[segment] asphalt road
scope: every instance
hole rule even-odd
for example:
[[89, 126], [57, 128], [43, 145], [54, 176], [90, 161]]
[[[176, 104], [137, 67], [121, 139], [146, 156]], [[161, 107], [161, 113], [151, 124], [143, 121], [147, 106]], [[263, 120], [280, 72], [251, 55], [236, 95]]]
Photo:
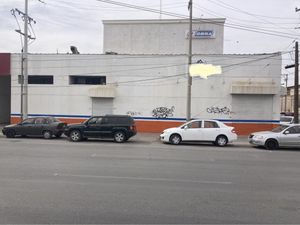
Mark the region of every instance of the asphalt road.
[[63, 138], [50, 140], [26, 138], [7, 139], [0, 135], [0, 223], [10, 224], [14, 223], [31, 224], [43, 223], [76, 224], [106, 223], [120, 224], [171, 223], [184, 224], [203, 223], [226, 224], [249, 223], [254, 224], [279, 223], [283, 224], [300, 223], [300, 150], [268, 151], [240, 143], [223, 148], [207, 145], [184, 145], [176, 146], [160, 143], [156, 140], [135, 138], [124, 144], [96, 140], [77, 143], [71, 143]]

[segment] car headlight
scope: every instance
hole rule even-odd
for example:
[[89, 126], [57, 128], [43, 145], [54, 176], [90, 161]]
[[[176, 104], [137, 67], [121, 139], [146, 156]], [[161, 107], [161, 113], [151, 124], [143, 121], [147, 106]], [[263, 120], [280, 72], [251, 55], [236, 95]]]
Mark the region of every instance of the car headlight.
[[259, 135], [255, 135], [255, 138], [261, 140], [265, 139], [264, 138], [264, 136]]

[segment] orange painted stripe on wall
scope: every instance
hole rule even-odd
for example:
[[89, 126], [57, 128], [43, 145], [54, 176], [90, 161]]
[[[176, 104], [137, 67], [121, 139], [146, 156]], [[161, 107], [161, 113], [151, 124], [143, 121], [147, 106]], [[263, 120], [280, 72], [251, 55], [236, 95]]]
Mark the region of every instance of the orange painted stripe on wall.
[[137, 131], [140, 132], [158, 133], [160, 133], [165, 129], [173, 127], [177, 127], [184, 123], [185, 122], [167, 121], [146, 121], [136, 120], [135, 123], [136, 123]]
[[264, 131], [272, 130], [274, 128], [280, 125], [278, 124], [269, 124], [251, 123], [231, 123], [226, 125], [230, 126], [235, 127], [235, 130], [238, 135], [248, 135], [253, 132]]

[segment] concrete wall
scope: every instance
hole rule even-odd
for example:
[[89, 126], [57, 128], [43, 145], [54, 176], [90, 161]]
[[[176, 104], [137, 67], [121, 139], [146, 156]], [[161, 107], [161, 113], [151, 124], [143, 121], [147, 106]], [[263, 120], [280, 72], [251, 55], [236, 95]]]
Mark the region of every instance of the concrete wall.
[[[188, 20], [114, 20], [103, 20], [104, 30], [104, 42], [103, 46], [104, 52], [115, 52], [121, 54], [187, 54], [188, 50], [188, 39], [186, 35], [189, 29], [189, 24]], [[214, 38], [203, 38], [199, 39], [193, 38], [193, 54], [223, 54], [224, 25], [225, 19], [202, 19], [202, 20], [193, 20], [193, 30], [210, 30], [214, 32]]]
[[[69, 75], [99, 75], [107, 77], [107, 86], [113, 89], [115, 94], [111, 99], [113, 114], [130, 114], [137, 119], [140, 131], [157, 132], [166, 127], [184, 122], [186, 110], [186, 85], [187, 57], [183, 55], [57, 55], [53, 54], [43, 55], [29, 55], [29, 75], [54, 75], [54, 85], [29, 85], [29, 114], [36, 115], [53, 115], [66, 119], [70, 122], [75, 122], [86, 118], [93, 114], [93, 98], [89, 94], [89, 89], [102, 86], [100, 85], [69, 85]], [[217, 65], [222, 65], [223, 74], [212, 76], [206, 80], [198, 78], [193, 78], [192, 95], [192, 118], [208, 118], [219, 119], [241, 127], [239, 132], [244, 133], [250, 132], [244, 127], [248, 124], [259, 124], [255, 127], [261, 129], [271, 128], [279, 119], [280, 109], [280, 83], [281, 57], [277, 54], [265, 55], [197, 55], [193, 57], [193, 62], [200, 60]], [[20, 110], [20, 86], [16, 80], [20, 70], [20, 58], [18, 54], [14, 54], [12, 58], [12, 119], [18, 118]], [[239, 84], [248, 85], [246, 90], [263, 90], [256, 93], [232, 93], [233, 84]], [[266, 86], [274, 88], [269, 94], [263, 91]], [[258, 85], [261, 85], [260, 89], [252, 89]], [[163, 115], [167, 118], [156, 118]]]

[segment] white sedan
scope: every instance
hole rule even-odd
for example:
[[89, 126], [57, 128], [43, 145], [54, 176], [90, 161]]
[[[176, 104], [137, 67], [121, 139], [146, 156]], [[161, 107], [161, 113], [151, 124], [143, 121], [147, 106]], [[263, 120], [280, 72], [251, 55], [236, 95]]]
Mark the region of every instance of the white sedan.
[[161, 141], [177, 145], [183, 142], [211, 142], [218, 146], [224, 146], [232, 142], [237, 139], [237, 135], [233, 127], [228, 126], [221, 122], [216, 120], [192, 120], [178, 127], [172, 128], [167, 129], [162, 132], [160, 136]]

